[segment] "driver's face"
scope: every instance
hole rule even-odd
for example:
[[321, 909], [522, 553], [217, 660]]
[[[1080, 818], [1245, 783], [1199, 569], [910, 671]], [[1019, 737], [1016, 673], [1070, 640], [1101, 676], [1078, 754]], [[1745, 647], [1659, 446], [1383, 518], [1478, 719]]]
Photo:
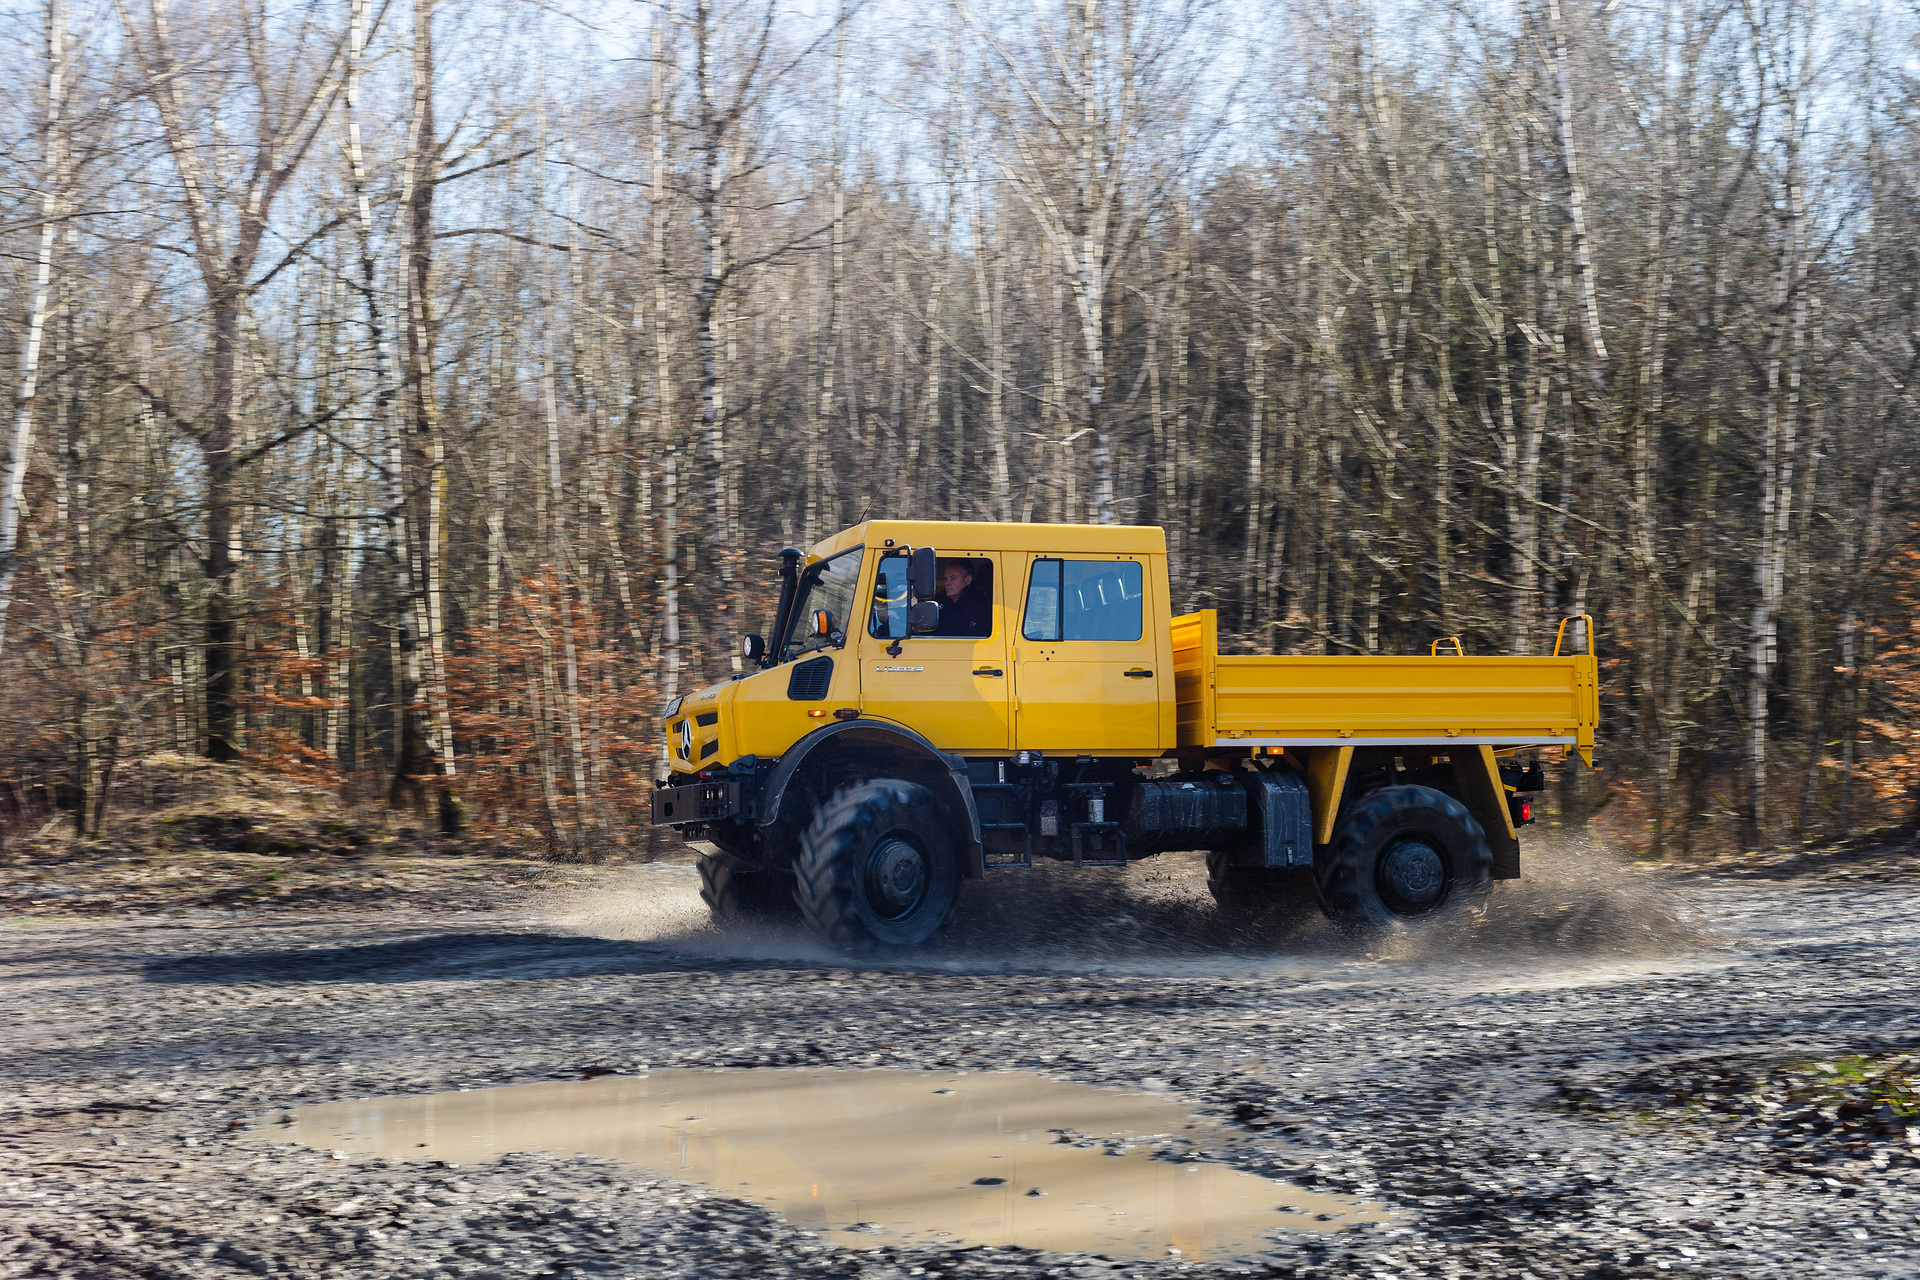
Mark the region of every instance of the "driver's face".
[[950, 600], [954, 600], [973, 580], [971, 573], [962, 565], [948, 565], [943, 571], [944, 595]]

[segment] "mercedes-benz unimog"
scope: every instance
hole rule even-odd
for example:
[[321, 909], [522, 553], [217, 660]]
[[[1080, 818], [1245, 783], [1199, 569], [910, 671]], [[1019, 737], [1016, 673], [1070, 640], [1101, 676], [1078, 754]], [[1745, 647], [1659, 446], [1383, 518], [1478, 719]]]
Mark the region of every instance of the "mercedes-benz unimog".
[[1469, 656], [1451, 639], [1418, 656], [1223, 656], [1211, 610], [1172, 617], [1165, 538], [1160, 528], [872, 520], [781, 556], [781, 590], [769, 638], [746, 636], [740, 675], [669, 701], [663, 716], [671, 773], [652, 795], [652, 822], [676, 827], [699, 853], [703, 897], [717, 919], [794, 912], [821, 938], [851, 949], [921, 944], [952, 918], [964, 881], [1031, 868], [1036, 858], [1112, 867], [1165, 851], [1206, 850], [1211, 892], [1225, 913], [1256, 913], [1289, 896], [1315, 898], [1336, 924], [1361, 929], [1442, 916], [1478, 905], [1493, 880], [1520, 875], [1518, 829], [1532, 820], [1532, 795], [1545, 788], [1544, 751], [1593, 757], [1598, 682], [1590, 619], [1563, 622], [1553, 656]]

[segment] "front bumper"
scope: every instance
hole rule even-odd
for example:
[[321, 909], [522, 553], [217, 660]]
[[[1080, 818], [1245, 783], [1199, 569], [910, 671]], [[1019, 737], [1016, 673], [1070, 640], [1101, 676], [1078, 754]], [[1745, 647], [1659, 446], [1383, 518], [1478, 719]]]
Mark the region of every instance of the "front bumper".
[[655, 790], [651, 795], [651, 821], [654, 826], [721, 821], [735, 817], [743, 811], [742, 784], [738, 781], [719, 780], [699, 782]]

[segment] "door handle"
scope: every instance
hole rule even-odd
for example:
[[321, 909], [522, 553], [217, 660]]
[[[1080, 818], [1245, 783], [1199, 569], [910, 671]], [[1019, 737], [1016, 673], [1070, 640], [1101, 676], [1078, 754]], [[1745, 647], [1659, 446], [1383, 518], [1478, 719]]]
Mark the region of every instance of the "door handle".
[[1001, 677], [1005, 674], [1002, 669], [992, 668], [980, 668], [973, 671], [973, 675], [984, 677]]
[[1136, 669], [1125, 670], [1124, 675], [1131, 678], [1149, 678], [1153, 676], [1153, 671], [1149, 669]]

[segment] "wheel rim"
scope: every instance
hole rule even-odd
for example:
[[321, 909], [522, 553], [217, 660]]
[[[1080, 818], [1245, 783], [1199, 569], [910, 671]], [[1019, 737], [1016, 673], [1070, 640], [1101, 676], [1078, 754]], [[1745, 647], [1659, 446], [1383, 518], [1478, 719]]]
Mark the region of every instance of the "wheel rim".
[[1427, 837], [1413, 836], [1399, 841], [1386, 850], [1379, 860], [1376, 879], [1382, 901], [1394, 912], [1405, 915], [1417, 915], [1432, 910], [1444, 897], [1447, 886], [1446, 866], [1444, 856]]
[[868, 857], [865, 880], [868, 900], [876, 916], [882, 920], [895, 921], [911, 915], [925, 897], [930, 879], [928, 862], [922, 850], [908, 840], [898, 837], [887, 837], [877, 843]]

